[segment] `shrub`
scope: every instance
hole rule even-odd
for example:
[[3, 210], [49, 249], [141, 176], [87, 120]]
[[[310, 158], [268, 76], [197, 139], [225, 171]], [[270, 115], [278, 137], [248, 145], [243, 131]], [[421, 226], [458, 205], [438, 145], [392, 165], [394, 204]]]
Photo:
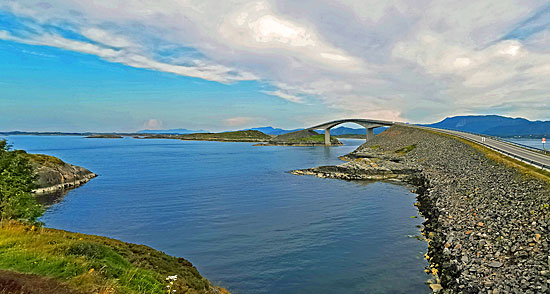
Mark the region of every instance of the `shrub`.
[[10, 147], [5, 140], [0, 140], [0, 220], [7, 220], [12, 219], [33, 222], [42, 214], [43, 210], [34, 197], [31, 192], [34, 187], [34, 181], [36, 178], [34, 171], [27, 158], [23, 157], [20, 153], [14, 151], [10, 151]]

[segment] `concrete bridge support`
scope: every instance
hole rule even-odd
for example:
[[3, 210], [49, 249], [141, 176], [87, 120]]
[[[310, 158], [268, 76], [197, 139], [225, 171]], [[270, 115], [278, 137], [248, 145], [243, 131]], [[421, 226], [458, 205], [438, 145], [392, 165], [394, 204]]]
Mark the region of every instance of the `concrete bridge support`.
[[325, 146], [331, 146], [330, 133], [330, 128], [326, 128], [328, 129], [325, 129]]
[[372, 139], [373, 137], [374, 139], [374, 128], [366, 128], [366, 141], [368, 141]]
[[344, 119], [340, 120], [337, 120], [321, 124], [308, 128], [308, 130], [318, 130], [325, 129], [325, 146], [331, 146], [330, 137], [330, 129], [340, 124], [347, 123], [354, 123], [363, 126], [366, 130], [366, 139], [367, 141], [374, 138], [374, 129], [380, 127], [389, 127], [393, 125], [398, 123], [394, 122], [369, 119]]

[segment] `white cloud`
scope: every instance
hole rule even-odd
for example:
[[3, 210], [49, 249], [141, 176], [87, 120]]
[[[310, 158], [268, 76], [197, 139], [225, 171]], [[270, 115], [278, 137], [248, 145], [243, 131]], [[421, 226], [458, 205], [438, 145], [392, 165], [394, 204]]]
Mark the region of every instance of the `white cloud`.
[[252, 117], [234, 117], [226, 119], [223, 121], [224, 125], [231, 127], [242, 127], [248, 124], [258, 121], [258, 118]]
[[163, 123], [161, 120], [155, 119], [150, 119], [144, 123], [143, 126], [145, 128], [151, 130], [156, 130], [162, 128]]
[[277, 91], [261, 91], [264, 93], [269, 95], [276, 96], [291, 102], [298, 103], [304, 103], [303, 98], [298, 96], [286, 93], [280, 90], [275, 90]]
[[109, 46], [117, 48], [139, 47], [139, 45], [122, 36], [119, 36], [105, 30], [97, 28], [87, 28], [82, 30], [81, 32], [83, 36], [89, 39], [103, 44]]
[[[0, 31], [0, 39], [14, 41], [27, 44], [49, 46], [89, 54], [96, 55], [108, 61], [120, 63], [133, 67], [149, 69], [171, 73], [225, 83], [227, 83], [244, 80], [253, 80], [257, 78], [250, 73], [242, 72], [217, 64], [209, 64], [199, 61], [193, 62], [194, 64], [187, 66], [161, 62], [148, 57], [132, 50], [127, 50], [123, 48], [114, 49], [96, 44], [68, 39], [59, 35], [47, 34], [39, 35], [35, 35], [29, 38], [24, 38], [16, 37], [5, 31]], [[96, 34], [100, 31], [94, 30], [94, 36], [96, 40], [100, 39], [101, 43], [111, 45], [118, 44], [118, 47], [130, 46], [132, 43], [119, 39], [114, 38], [106, 34]]]
[[[386, 1], [364, 0], [313, 1], [269, 0], [246, 1], [242, 0], [98, 0], [94, 1], [52, 0], [46, 5], [30, 0], [3, 2], [0, 8], [33, 20], [33, 32], [24, 33], [0, 31], [0, 38], [29, 44], [50, 46], [96, 55], [112, 62], [226, 83], [256, 79], [267, 81], [277, 89], [263, 92], [295, 103], [312, 102], [322, 103], [332, 109], [333, 116], [373, 117], [394, 120], [431, 121], [450, 114], [484, 112], [494, 109], [503, 114], [525, 116], [537, 119], [550, 118], [537, 105], [546, 105], [548, 101], [550, 66], [550, 27], [531, 35], [511, 40], [503, 38], [524, 25], [539, 10], [545, 7], [547, 0], [482, 0], [478, 1], [432, 0], [394, 0]], [[73, 40], [42, 28], [43, 25], [60, 26], [81, 34], [89, 40]], [[193, 53], [179, 53], [178, 48], [192, 48]], [[158, 48], [174, 48], [172, 55]], [[536, 19], [538, 27], [546, 22]]]

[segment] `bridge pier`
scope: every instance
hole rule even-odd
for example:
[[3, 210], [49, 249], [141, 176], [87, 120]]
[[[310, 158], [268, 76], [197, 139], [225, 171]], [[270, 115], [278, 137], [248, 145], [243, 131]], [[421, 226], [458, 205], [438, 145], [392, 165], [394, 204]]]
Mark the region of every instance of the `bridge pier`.
[[325, 146], [331, 146], [330, 134], [330, 130], [331, 129], [327, 128], [324, 133], [325, 137]]
[[366, 128], [366, 141], [368, 141], [372, 139], [373, 137], [374, 139], [374, 128]]

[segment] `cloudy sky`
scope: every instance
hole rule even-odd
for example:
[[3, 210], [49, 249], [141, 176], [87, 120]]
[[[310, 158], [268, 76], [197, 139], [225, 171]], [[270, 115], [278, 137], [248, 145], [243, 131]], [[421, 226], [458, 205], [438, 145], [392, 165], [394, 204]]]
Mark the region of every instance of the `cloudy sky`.
[[550, 3], [546, 0], [481, 0], [477, 1], [435, 0], [372, 1], [368, 0], [235, 1], [231, 0], [52, 0], [48, 1], [0, 0], [0, 130], [133, 131], [145, 128], [177, 128], [206, 129], [215, 131], [270, 125], [286, 128], [304, 127], [334, 119], [354, 117], [419, 122], [433, 122], [448, 116], [464, 114], [498, 114], [550, 121]]

